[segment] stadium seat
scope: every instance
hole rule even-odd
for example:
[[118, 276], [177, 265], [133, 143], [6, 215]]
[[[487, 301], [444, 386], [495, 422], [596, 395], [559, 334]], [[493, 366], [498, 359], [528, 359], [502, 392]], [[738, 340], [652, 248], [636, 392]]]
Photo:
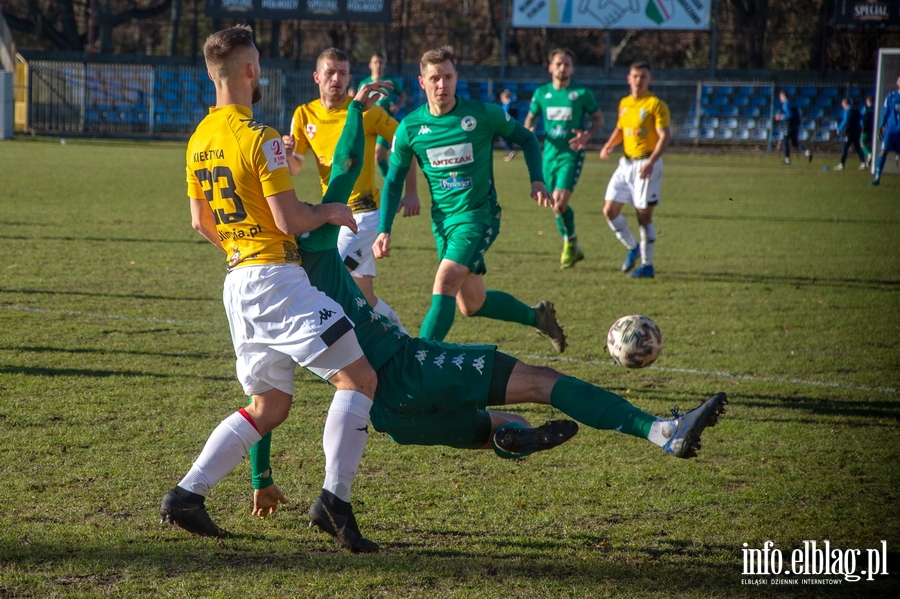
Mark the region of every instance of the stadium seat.
[[758, 128], [751, 131], [751, 139], [755, 141], [768, 141], [769, 137], [769, 133], [768, 129]]
[[756, 119], [752, 118], [740, 118], [737, 125], [741, 129], [754, 129], [756, 126]]
[[733, 87], [726, 85], [716, 87], [716, 96], [730, 96], [733, 92]]
[[694, 139], [698, 138], [699, 134], [699, 129], [695, 127], [686, 126], [682, 128], [681, 135], [681, 139]]
[[716, 134], [716, 130], [711, 128], [703, 128], [700, 133], [700, 138], [705, 140], [709, 140], [714, 139]]
[[705, 96], [705, 95], [701, 97], [701, 106], [705, 106], [709, 105], [710, 101], [710, 96]]
[[707, 128], [717, 129], [720, 125], [720, 119], [716, 117], [711, 117], [709, 116], [702, 119], [702, 127]]
[[468, 89], [462, 89], [457, 88], [457, 94], [460, 98], [468, 100], [471, 99]]
[[833, 119], [843, 119], [843, 107], [836, 107], [831, 109], [829, 113], [829, 117]]
[[741, 96], [736, 96], [732, 102], [732, 105], [740, 107], [747, 106], [750, 104], [750, 96], [740, 95]]
[[810, 138], [809, 131], [805, 129], [801, 129], [799, 133], [798, 137], [800, 141], [808, 141]]
[[746, 129], [738, 129], [734, 135], [734, 139], [737, 140], [745, 141], [750, 139], [750, 130]]
[[728, 106], [730, 103], [730, 98], [727, 96], [719, 95], [714, 96], [712, 101], [713, 105], [721, 107], [724, 106]]
[[859, 98], [862, 94], [862, 90], [858, 87], [852, 86], [848, 88], [847, 93], [848, 97], [853, 98]]
[[734, 135], [734, 130], [727, 128], [721, 128], [715, 131], [715, 140], [729, 140], [733, 139]]
[[756, 88], [752, 86], [741, 86], [737, 88], [736, 93], [739, 96], [746, 97], [750, 97], [754, 95]]
[[812, 102], [810, 96], [799, 96], [795, 101], [797, 106], [805, 108], [810, 106]]
[[708, 96], [713, 94], [714, 87], [707, 85], [703, 85], [701, 91], [702, 91], [702, 95]]
[[691, 104], [688, 109], [688, 115], [692, 117], [697, 115], [697, 110], [695, 105]]
[[814, 106], [819, 107], [827, 108], [832, 106], [833, 102], [833, 98], [828, 96], [820, 96], [816, 98]]
[[688, 127], [686, 126], [693, 127], [700, 127], [700, 118], [696, 116], [691, 116], [683, 121], [683, 126]]
[[738, 127], [738, 119], [735, 117], [729, 117], [727, 118], [723, 118], [721, 122], [721, 127], [724, 128], [734, 129]]
[[761, 116], [762, 113], [760, 107], [754, 106], [750, 106], [743, 109], [743, 116], [756, 118]]
[[806, 119], [802, 121], [801, 128], [807, 130], [815, 130], [817, 127], [817, 123], [815, 119]]
[[800, 89], [800, 95], [804, 97], [815, 97], [818, 93], [818, 88], [811, 86], [805, 86]]
[[825, 117], [825, 112], [824, 108], [820, 107], [815, 107], [810, 109], [808, 116], [813, 119], [819, 119]]
[[835, 119], [824, 119], [821, 124], [821, 128], [827, 130], [836, 131], [840, 122]]
[[814, 141], [819, 142], [825, 142], [830, 141], [831, 137], [831, 132], [827, 130], [821, 129], [823, 130], [816, 131], [814, 135]]
[[796, 87], [794, 86], [784, 86], [780, 88], [780, 91], [784, 91], [788, 96], [792, 96], [796, 94]]
[[733, 106], [729, 105], [721, 108], [720, 115], [724, 117], [735, 117], [739, 116], [739, 109], [737, 106]]
[[765, 107], [771, 105], [771, 99], [766, 95], [761, 95], [754, 97], [751, 101], [751, 105], [759, 107]]
[[702, 114], [704, 116], [718, 116], [720, 111], [718, 107], [714, 106], [703, 107]]
[[824, 96], [828, 97], [833, 98], [839, 95], [839, 91], [837, 87], [833, 86], [826, 86], [820, 90], [820, 96]]

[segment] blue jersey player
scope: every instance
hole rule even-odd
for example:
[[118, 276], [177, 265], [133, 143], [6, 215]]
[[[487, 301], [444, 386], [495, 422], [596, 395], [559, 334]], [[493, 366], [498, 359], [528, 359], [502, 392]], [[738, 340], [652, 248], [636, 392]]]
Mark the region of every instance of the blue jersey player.
[[782, 144], [784, 153], [784, 163], [788, 165], [791, 164], [790, 153], [790, 146], [793, 145], [798, 151], [802, 151], [811, 163], [813, 155], [810, 150], [799, 144], [799, 134], [801, 122], [801, 114], [799, 108], [790, 101], [786, 92], [782, 90], [779, 94], [779, 98], [781, 102], [781, 108], [779, 112], [774, 115], [775, 120], [782, 122], [784, 129]]
[[880, 126], [882, 142], [881, 153], [876, 165], [875, 177], [870, 183], [875, 186], [879, 185], [881, 174], [885, 165], [888, 153], [893, 152], [900, 155], [900, 76], [897, 80], [898, 90], [890, 92], [885, 98]]

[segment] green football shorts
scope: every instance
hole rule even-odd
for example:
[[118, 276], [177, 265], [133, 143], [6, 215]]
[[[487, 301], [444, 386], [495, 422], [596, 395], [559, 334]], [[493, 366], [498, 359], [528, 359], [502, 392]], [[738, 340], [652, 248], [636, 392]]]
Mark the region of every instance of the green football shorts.
[[581, 174], [585, 155], [584, 151], [571, 154], [564, 154], [558, 155], [550, 159], [545, 159], [543, 166], [543, 172], [547, 190], [552, 193], [553, 190], [558, 189], [573, 191]]
[[397, 443], [408, 445], [443, 445], [463, 449], [483, 447], [487, 443], [491, 429], [490, 417], [485, 406], [503, 404], [507, 382], [517, 360], [498, 351], [494, 345], [459, 345], [412, 337], [378, 372], [378, 384], [370, 417], [375, 430], [386, 433]]
[[433, 229], [439, 261], [446, 259], [468, 267], [473, 274], [485, 274], [487, 270], [484, 260], [484, 255], [490, 247], [499, 233], [500, 227], [500, 219], [493, 219], [491, 224], [473, 223], [463, 223], [452, 225], [433, 223]]

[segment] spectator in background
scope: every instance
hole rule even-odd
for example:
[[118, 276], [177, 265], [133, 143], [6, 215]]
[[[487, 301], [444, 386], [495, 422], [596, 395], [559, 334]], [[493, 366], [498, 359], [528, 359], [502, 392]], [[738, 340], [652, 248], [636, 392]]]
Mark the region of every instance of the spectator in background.
[[874, 128], [874, 100], [873, 96], [869, 95], [865, 97], [865, 103], [861, 110], [862, 129], [860, 139], [860, 144], [866, 157], [866, 167], [871, 166], [872, 156], [872, 136]]
[[[504, 112], [506, 112], [512, 120], [517, 120], [518, 111], [513, 103], [512, 94], [509, 89], [504, 89], [499, 96], [501, 106], [503, 107]], [[504, 157], [504, 161], [510, 161], [515, 157], [516, 153], [513, 143], [503, 137], [499, 137], [500, 144], [508, 152], [506, 157]]]
[[784, 164], [791, 164], [790, 155], [790, 146], [793, 145], [798, 151], [802, 151], [811, 163], [813, 155], [810, 150], [799, 144], [799, 133], [801, 122], [801, 114], [799, 108], [791, 103], [786, 92], [782, 91], [778, 94], [781, 102], [781, 109], [774, 117], [776, 121], [782, 122], [784, 129], [782, 146], [784, 153]]
[[893, 152], [900, 157], [900, 76], [896, 81], [898, 89], [888, 93], [885, 98], [880, 126], [880, 133], [882, 141], [881, 153], [876, 164], [875, 177], [870, 183], [875, 186], [880, 185], [880, 177], [885, 165], [888, 154]]
[[[399, 121], [401, 117], [399, 114], [407, 99], [401, 79], [396, 77], [385, 76], [386, 59], [379, 54], [373, 54], [369, 61], [370, 76], [361, 80], [360, 85], [376, 81], [390, 81], [393, 86], [391, 92], [377, 100], [376, 104], [382, 108], [395, 119]], [[390, 150], [392, 140], [378, 135], [376, 140], [375, 153], [375, 161], [381, 175], [385, 177], [388, 170], [388, 154]]]
[[852, 106], [850, 99], [845, 97], [841, 102], [843, 109], [843, 116], [838, 128], [838, 132], [844, 136], [842, 147], [840, 162], [835, 168], [835, 170], [844, 170], [849, 148], [852, 144], [860, 159], [859, 171], [866, 169], [866, 157], [860, 145], [860, 137], [862, 129], [862, 117], [859, 110]]

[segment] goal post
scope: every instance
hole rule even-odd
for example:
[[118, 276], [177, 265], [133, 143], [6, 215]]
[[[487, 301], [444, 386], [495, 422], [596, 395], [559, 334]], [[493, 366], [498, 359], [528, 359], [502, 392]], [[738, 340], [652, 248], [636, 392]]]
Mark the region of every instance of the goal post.
[[[874, 100], [874, 118], [873, 131], [869, 132], [873, 143], [872, 148], [873, 156], [871, 172], [874, 174], [876, 160], [880, 155], [881, 141], [877, 136], [884, 108], [884, 101], [887, 94], [897, 89], [897, 81], [900, 76], [900, 48], [879, 48], [876, 76], [876, 90]], [[886, 163], [882, 174], [900, 174], [900, 168], [895, 160], [889, 159]]]

